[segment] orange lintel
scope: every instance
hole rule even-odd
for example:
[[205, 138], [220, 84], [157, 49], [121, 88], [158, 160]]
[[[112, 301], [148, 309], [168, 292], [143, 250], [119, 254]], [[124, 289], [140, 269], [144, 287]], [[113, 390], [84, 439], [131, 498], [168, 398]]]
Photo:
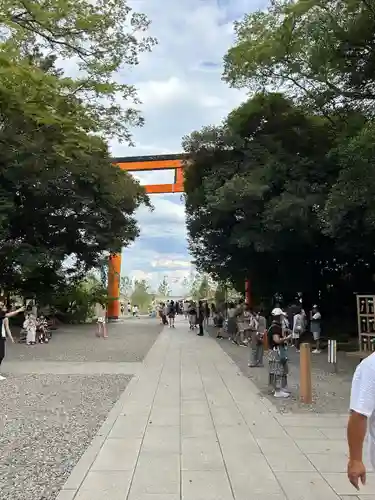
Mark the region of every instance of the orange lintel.
[[159, 170], [164, 169], [176, 169], [183, 168], [183, 160], [162, 160], [160, 161], [149, 161], [135, 162], [115, 163], [119, 168], [124, 170], [131, 171]]
[[148, 185], [144, 186], [148, 194], [152, 194], [173, 193], [177, 193], [182, 192], [184, 191], [182, 182], [177, 184], [168, 184], [152, 185]]

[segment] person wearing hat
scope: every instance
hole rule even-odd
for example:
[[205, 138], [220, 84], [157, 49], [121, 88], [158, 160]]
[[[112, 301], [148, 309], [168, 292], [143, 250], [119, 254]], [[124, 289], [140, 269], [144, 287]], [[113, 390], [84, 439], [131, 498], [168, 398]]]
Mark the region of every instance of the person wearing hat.
[[279, 398], [288, 398], [290, 394], [287, 388], [288, 362], [287, 355], [287, 349], [286, 344], [290, 337], [290, 335], [284, 336], [282, 322], [285, 315], [281, 308], [276, 307], [271, 313], [273, 320], [268, 332], [269, 349], [269, 381], [274, 390], [274, 397]]

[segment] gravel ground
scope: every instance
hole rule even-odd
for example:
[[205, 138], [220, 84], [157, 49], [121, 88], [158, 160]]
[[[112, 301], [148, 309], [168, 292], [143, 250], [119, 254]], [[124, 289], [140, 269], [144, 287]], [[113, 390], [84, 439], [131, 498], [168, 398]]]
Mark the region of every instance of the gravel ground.
[[75, 465], [92, 440], [108, 413], [123, 391], [129, 381], [129, 377], [116, 375], [86, 376], [27, 375], [11, 377], [1, 383], [0, 390], [1, 398], [0, 443], [0, 500], [54, 500]]
[[[30, 348], [24, 344], [15, 344], [7, 343], [7, 360], [23, 360], [30, 361], [34, 360], [79, 362], [84, 361], [127, 362], [138, 362], [142, 361], [154, 343], [162, 328], [156, 319], [127, 320], [123, 323], [109, 324], [109, 338], [105, 340], [95, 338], [96, 325], [81, 325], [77, 326], [65, 325], [60, 326], [57, 331], [53, 332], [53, 337], [49, 344], [38, 345]], [[101, 344], [98, 350], [98, 343]]]
[[[218, 340], [219, 344], [238, 366], [242, 373], [250, 379], [259, 389], [261, 393], [270, 399], [281, 412], [306, 413], [346, 413], [348, 409], [351, 381], [356, 364], [352, 358], [348, 358], [344, 353], [338, 353], [338, 373], [334, 374], [327, 360], [327, 351], [319, 355], [312, 355], [312, 370], [313, 404], [305, 405], [300, 402], [298, 397], [299, 385], [299, 356], [293, 348], [289, 349], [289, 370], [288, 383], [293, 395], [287, 400], [277, 400], [271, 396], [268, 385], [268, 373], [266, 359], [264, 368], [248, 368], [249, 348], [236, 346], [227, 340]], [[210, 326], [210, 335], [216, 336], [216, 331]]]

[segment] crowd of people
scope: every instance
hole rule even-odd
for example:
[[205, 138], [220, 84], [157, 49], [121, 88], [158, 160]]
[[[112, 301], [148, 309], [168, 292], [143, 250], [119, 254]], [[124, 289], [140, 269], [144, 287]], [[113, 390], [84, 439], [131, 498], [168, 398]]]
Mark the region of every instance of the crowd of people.
[[276, 398], [286, 398], [290, 396], [287, 380], [288, 372], [288, 349], [293, 348], [299, 352], [301, 338], [307, 331], [311, 332], [315, 343], [314, 354], [320, 354], [321, 314], [317, 305], [313, 306], [309, 318], [299, 302], [291, 305], [284, 311], [279, 305], [272, 310], [269, 321], [262, 310], [254, 310], [241, 299], [237, 303], [231, 302], [221, 306], [201, 300], [197, 301], [171, 301], [159, 304], [158, 313], [162, 324], [174, 328], [176, 315], [181, 314], [188, 320], [190, 330], [197, 330], [197, 336], [203, 336], [206, 328], [210, 324], [217, 328], [216, 339], [227, 339], [235, 345], [249, 348], [249, 358], [248, 365], [251, 369], [264, 366], [265, 346], [268, 348], [267, 359], [269, 374], [269, 382], [273, 389], [273, 393]]

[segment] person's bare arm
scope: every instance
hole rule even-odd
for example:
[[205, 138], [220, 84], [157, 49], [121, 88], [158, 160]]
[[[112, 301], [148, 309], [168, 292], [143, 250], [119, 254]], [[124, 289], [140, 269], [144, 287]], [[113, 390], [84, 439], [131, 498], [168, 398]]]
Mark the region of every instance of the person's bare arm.
[[350, 483], [359, 491], [359, 480], [364, 486], [366, 482], [366, 469], [363, 463], [363, 445], [367, 429], [367, 417], [355, 411], [351, 411], [347, 428], [347, 438], [349, 449], [349, 459], [347, 472]]
[[288, 340], [290, 337], [290, 335], [286, 337], [283, 337], [277, 334], [275, 335], [273, 335], [273, 340], [275, 344], [284, 344], [286, 340]]
[[349, 450], [349, 457], [347, 473], [350, 483], [359, 491], [360, 482], [365, 485], [366, 479], [366, 468], [363, 462], [363, 446], [365, 437], [367, 430], [367, 422], [369, 417], [374, 414], [375, 408], [375, 370], [372, 362], [364, 361], [358, 365], [353, 376], [350, 400], [350, 414], [347, 429], [347, 439]]
[[351, 460], [362, 461], [363, 449], [363, 445], [365, 437], [367, 430], [367, 417], [354, 411], [352, 411], [349, 418], [347, 429], [347, 438], [349, 449], [349, 456]]
[[24, 311], [25, 309], [26, 308], [22, 307], [18, 309], [17, 310], [6, 313], [5, 317], [9, 318], [12, 317], [13, 317], [19, 314], [19, 313]]

